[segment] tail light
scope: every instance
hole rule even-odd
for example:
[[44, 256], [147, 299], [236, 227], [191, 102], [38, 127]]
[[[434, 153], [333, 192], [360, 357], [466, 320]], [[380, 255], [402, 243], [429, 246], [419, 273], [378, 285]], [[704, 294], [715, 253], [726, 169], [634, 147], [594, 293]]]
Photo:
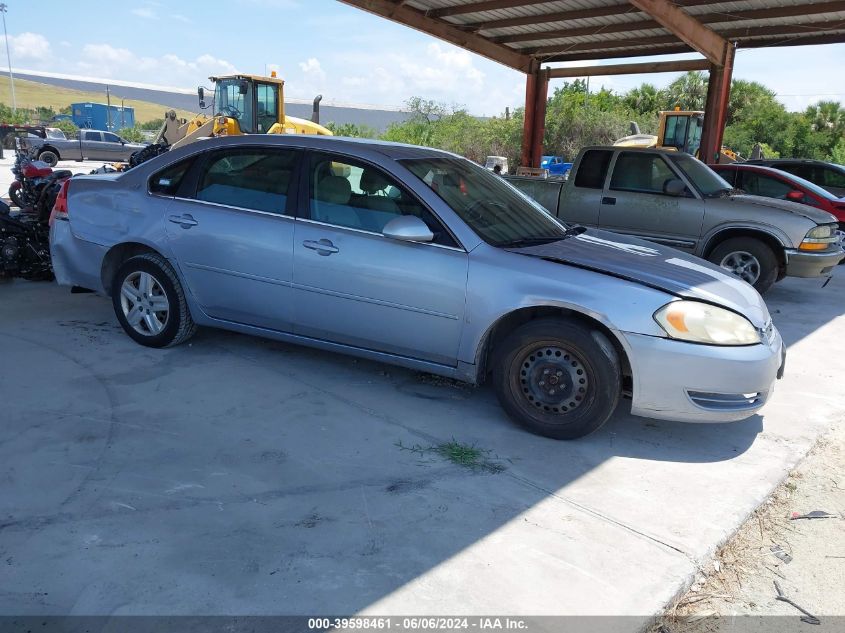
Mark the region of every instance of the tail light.
[[67, 196], [71, 179], [67, 178], [62, 184], [54, 204], [49, 221], [51, 227], [56, 219], [67, 219], [68, 215], [68, 211]]

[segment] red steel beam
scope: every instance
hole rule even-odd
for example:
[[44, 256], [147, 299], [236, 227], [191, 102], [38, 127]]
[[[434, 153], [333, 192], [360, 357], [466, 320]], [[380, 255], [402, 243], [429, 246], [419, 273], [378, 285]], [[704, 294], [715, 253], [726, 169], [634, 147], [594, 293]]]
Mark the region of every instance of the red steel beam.
[[701, 23], [668, 0], [628, 0], [631, 4], [646, 13], [681, 40], [704, 56], [713, 63], [720, 66], [724, 64], [730, 45], [723, 37]]
[[709, 164], [715, 164], [719, 161], [727, 115], [735, 53], [734, 47], [729, 47], [722, 65], [713, 64], [710, 69], [701, 144], [699, 153], [700, 159]]
[[601, 66], [555, 68], [547, 69], [549, 79], [591, 76], [603, 76], [669, 72], [681, 72], [703, 70], [709, 70], [711, 64], [706, 60], [701, 59], [697, 60], [683, 60], [660, 62], [651, 62], [607, 65]]
[[534, 116], [537, 87], [537, 74], [531, 73], [526, 76], [526, 89], [521, 156], [521, 166], [531, 166], [532, 147], [534, 136]]

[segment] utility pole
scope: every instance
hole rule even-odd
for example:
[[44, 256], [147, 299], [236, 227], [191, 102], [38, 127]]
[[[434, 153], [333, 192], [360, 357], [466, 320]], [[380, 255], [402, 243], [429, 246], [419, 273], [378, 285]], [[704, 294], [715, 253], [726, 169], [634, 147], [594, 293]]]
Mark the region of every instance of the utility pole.
[[12, 109], [14, 114], [16, 111], [16, 101], [13, 75], [12, 71], [10, 53], [8, 35], [6, 27], [6, 23], [5, 16], [7, 12], [7, 5], [4, 3], [0, 3], [0, 13], [2, 13], [5, 40], [7, 55], [10, 84], [12, 103]]
[[110, 86], [106, 85], [107, 103], [107, 130], [112, 131], [111, 117], [111, 113], [110, 94], [109, 87]]

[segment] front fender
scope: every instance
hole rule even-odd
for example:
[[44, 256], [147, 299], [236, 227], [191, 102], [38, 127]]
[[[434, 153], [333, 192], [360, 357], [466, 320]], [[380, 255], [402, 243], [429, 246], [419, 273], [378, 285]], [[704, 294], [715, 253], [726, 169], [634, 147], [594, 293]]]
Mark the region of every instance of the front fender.
[[794, 245], [792, 240], [787, 233], [775, 225], [757, 222], [729, 222], [723, 223], [709, 230], [703, 237], [700, 243], [701, 245], [696, 254], [702, 257], [711, 250], [720, 239], [720, 235], [730, 232], [741, 231], [749, 234], [758, 233], [766, 236], [774, 240], [783, 248], [792, 248]]

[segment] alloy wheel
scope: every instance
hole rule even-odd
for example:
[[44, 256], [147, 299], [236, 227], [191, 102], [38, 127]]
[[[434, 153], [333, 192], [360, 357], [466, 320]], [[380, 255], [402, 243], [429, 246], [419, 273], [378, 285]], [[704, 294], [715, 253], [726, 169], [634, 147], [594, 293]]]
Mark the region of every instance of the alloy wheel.
[[748, 283], [753, 285], [760, 277], [761, 271], [761, 267], [760, 263], [756, 257], [747, 251], [736, 251], [727, 254], [720, 262], [720, 266]]
[[120, 302], [124, 317], [131, 327], [140, 334], [146, 336], [155, 336], [161, 333], [167, 325], [170, 312], [170, 304], [162, 285], [154, 276], [146, 272], [137, 271], [132, 273], [125, 278], [121, 287]]

